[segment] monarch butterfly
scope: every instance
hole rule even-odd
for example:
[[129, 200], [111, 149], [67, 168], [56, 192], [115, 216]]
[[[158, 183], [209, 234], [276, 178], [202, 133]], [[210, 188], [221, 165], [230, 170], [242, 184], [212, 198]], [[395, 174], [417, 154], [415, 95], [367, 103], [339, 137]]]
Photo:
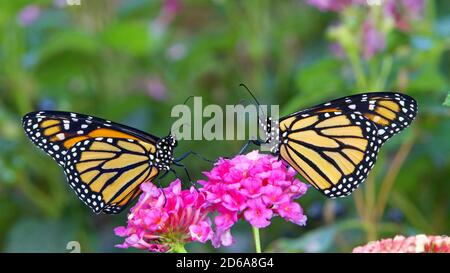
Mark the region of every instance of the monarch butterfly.
[[51, 111], [41, 111], [30, 113], [24, 116], [22, 122], [24, 130], [33, 143], [50, 155], [64, 170], [69, 185], [75, 192], [80, 199], [96, 213], [116, 214], [122, 211], [141, 191], [139, 185], [146, 181], [153, 181], [162, 171], [166, 171], [160, 178], [170, 171], [175, 172], [171, 167], [172, 164], [183, 167], [185, 166], [178, 162], [194, 152], [189, 152], [178, 159], [174, 159], [173, 154], [174, 149], [177, 145], [177, 140], [170, 134], [164, 138], [160, 138], [130, 127], [99, 118], [76, 113]]
[[[260, 121], [266, 137], [264, 141], [258, 140], [250, 141], [258, 145], [264, 143], [276, 143], [271, 148], [272, 153], [285, 161], [307, 180], [314, 187], [326, 196], [332, 198], [348, 196], [367, 178], [369, 172], [374, 166], [380, 147], [391, 137], [410, 125], [417, 113], [417, 102], [411, 97], [400, 93], [384, 92], [358, 94], [341, 98], [303, 110], [294, 113], [273, 121], [271, 117]], [[247, 88], [243, 85], [250, 93], [258, 105], [260, 104]], [[250, 142], [244, 146], [244, 150]]]

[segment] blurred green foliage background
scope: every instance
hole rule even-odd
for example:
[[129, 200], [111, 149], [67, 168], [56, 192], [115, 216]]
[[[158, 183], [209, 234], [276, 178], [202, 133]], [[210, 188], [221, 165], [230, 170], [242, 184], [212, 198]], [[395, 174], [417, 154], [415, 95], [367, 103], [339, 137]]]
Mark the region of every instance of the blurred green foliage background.
[[[450, 1], [426, 1], [419, 17], [408, 16], [408, 7], [399, 8], [400, 18], [389, 18], [380, 6], [356, 5], [337, 10], [320, 10], [304, 1], [224, 1], [81, 0], [80, 6], [68, 6], [64, 0], [0, 0], [0, 252], [67, 252], [66, 243], [79, 240], [82, 252], [118, 252], [113, 246], [123, 240], [113, 234], [113, 227], [126, 224], [126, 213], [113, 216], [95, 215], [80, 202], [66, 184], [62, 170], [27, 139], [21, 127], [21, 116], [38, 108], [80, 112], [102, 117], [142, 129], [159, 136], [166, 135], [174, 119], [170, 117], [171, 106], [182, 103], [189, 95], [202, 96], [204, 104], [235, 104], [251, 98], [237, 84], [246, 83], [263, 104], [280, 104], [282, 115], [338, 97], [366, 91], [396, 90], [412, 95], [419, 102], [419, 114], [412, 127], [395, 137], [383, 147], [377, 164], [365, 185], [348, 198], [330, 201], [312, 189], [300, 201], [309, 220], [305, 228], [278, 220], [261, 232], [263, 247], [266, 251], [312, 252], [347, 251], [369, 240], [401, 234], [449, 234], [450, 228], [450, 118], [449, 108], [443, 105], [449, 89], [450, 63]], [[177, 149], [178, 156], [191, 148], [209, 158], [234, 155], [243, 146], [243, 141], [183, 141]], [[253, 251], [250, 228], [246, 222], [232, 230], [237, 242], [234, 246], [216, 250], [207, 245], [191, 244], [187, 246], [189, 251]], [[195, 179], [203, 178], [201, 172], [210, 169], [211, 165], [199, 160], [186, 162]], [[371, 18], [372, 30], [364, 28], [366, 18]]]

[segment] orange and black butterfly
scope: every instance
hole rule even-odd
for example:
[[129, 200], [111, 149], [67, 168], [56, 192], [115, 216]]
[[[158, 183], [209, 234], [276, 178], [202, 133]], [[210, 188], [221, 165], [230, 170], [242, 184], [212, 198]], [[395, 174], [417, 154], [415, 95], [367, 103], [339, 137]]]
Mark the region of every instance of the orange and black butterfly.
[[380, 147], [391, 137], [410, 125], [417, 113], [417, 102], [409, 96], [400, 93], [380, 92], [366, 93], [341, 98], [300, 111], [273, 121], [270, 117], [259, 121], [265, 133], [266, 139], [262, 141], [250, 141], [258, 145], [265, 143], [275, 143], [271, 149], [272, 153], [285, 161], [291, 166], [312, 185], [326, 196], [331, 198], [349, 196], [367, 177], [369, 172], [374, 166]]
[[166, 137], [160, 138], [130, 127], [99, 118], [76, 113], [49, 111], [31, 112], [23, 117], [23, 127], [28, 137], [39, 147], [54, 159], [64, 170], [69, 185], [76, 193], [80, 199], [96, 213], [116, 214], [122, 211], [141, 191], [139, 185], [146, 181], [153, 181], [164, 170], [164, 175], [171, 171], [175, 173], [171, 168], [172, 164], [183, 167], [185, 166], [178, 162], [194, 152], [189, 152], [178, 159], [174, 159], [173, 151], [177, 144], [176, 139], [170, 134]]

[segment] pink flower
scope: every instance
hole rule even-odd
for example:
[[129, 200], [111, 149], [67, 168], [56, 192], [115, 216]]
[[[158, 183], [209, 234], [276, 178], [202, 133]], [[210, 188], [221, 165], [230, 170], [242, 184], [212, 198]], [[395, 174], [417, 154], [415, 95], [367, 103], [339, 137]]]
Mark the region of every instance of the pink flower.
[[196, 225], [191, 225], [189, 228], [190, 234], [193, 239], [202, 243], [204, 243], [209, 240], [212, 239], [213, 233], [210, 223], [206, 221], [202, 221]]
[[262, 186], [262, 179], [253, 177], [243, 178], [241, 185], [242, 185], [242, 194], [247, 197], [254, 198], [261, 196], [262, 194], [261, 190]]
[[58, 8], [63, 8], [67, 6], [67, 0], [54, 0], [53, 3], [54, 6]]
[[161, 101], [163, 101], [167, 99], [167, 89], [165, 84], [161, 78], [157, 76], [151, 76], [145, 80], [145, 88], [147, 92], [147, 94], [156, 100]]
[[270, 225], [270, 221], [269, 221], [273, 214], [273, 211], [266, 206], [263, 202], [262, 199], [254, 199], [248, 201], [248, 209], [244, 211], [244, 216], [247, 221], [252, 225], [258, 228], [262, 228], [266, 227]]
[[182, 1], [178, 0], [165, 0], [162, 8], [164, 12], [174, 14], [178, 13], [181, 10], [182, 6]]
[[287, 220], [299, 225], [305, 225], [307, 219], [305, 215], [303, 214], [303, 210], [298, 203], [288, 202], [286, 202], [276, 206], [276, 212], [282, 217]]
[[421, 234], [416, 236], [406, 237], [399, 235], [396, 236], [392, 239], [384, 239], [377, 241], [373, 241], [363, 246], [360, 246], [353, 249], [353, 253], [422, 253], [426, 252], [431, 253], [450, 253], [450, 238], [446, 236], [429, 236]]
[[307, 4], [314, 6], [320, 10], [323, 11], [330, 11], [339, 12], [348, 7], [352, 5], [354, 5], [365, 4], [365, 0], [307, 0]]
[[182, 8], [182, 4], [180, 0], [165, 0], [162, 4], [160, 11], [158, 15], [151, 24], [151, 28], [155, 37], [160, 37], [166, 32], [168, 27], [175, 18]]
[[331, 43], [329, 46], [329, 48], [333, 55], [340, 59], [344, 59], [346, 55], [344, 50], [340, 44], [336, 42], [335, 43]]
[[384, 12], [387, 17], [393, 19], [397, 28], [403, 31], [409, 31], [411, 27], [412, 22], [410, 21], [416, 20], [421, 18], [423, 14], [425, 6], [425, 0], [387, 0], [384, 5]]
[[284, 194], [281, 188], [277, 186], [272, 185], [268, 185], [261, 188], [261, 194], [263, 194], [262, 199], [265, 203], [271, 204], [275, 204], [274, 205], [289, 201], [289, 196], [288, 194]]
[[23, 26], [28, 26], [35, 22], [40, 16], [41, 14], [41, 10], [39, 6], [35, 5], [27, 5], [22, 9], [18, 15], [18, 22]]
[[306, 224], [306, 218], [299, 204], [294, 201], [307, 191], [308, 186], [295, 178], [296, 172], [286, 164], [271, 155], [259, 154], [257, 150], [245, 155], [239, 155], [231, 159], [220, 159], [212, 170], [204, 173], [208, 178], [198, 182], [204, 186], [200, 191], [204, 193], [211, 209], [218, 212], [214, 220], [216, 231], [212, 240], [214, 246], [229, 245], [234, 242], [230, 232], [232, 227], [241, 217], [253, 226], [259, 228], [267, 227], [270, 223], [272, 217], [278, 215], [289, 221], [301, 225]]
[[377, 53], [385, 48], [385, 44], [386, 44], [384, 35], [380, 32], [377, 29], [374, 24], [372, 20], [368, 19], [362, 24], [363, 39], [362, 44], [363, 42], [363, 55], [366, 59], [370, 59], [372, 57]]
[[167, 58], [172, 61], [177, 61], [182, 59], [186, 56], [187, 52], [187, 46], [183, 43], [176, 43], [167, 48], [166, 54]]
[[153, 75], [144, 76], [140, 76], [135, 79], [135, 88], [141, 90], [143, 90], [146, 94], [152, 98], [157, 101], [164, 101], [168, 99], [168, 90], [163, 78], [158, 75], [153, 74]]
[[230, 229], [217, 229], [213, 237], [212, 242], [213, 246], [217, 248], [221, 246], [229, 246], [233, 244], [234, 243], [234, 239], [231, 234]]
[[215, 218], [214, 223], [215, 221], [216, 226], [220, 227], [223, 229], [229, 229], [238, 220], [238, 216], [237, 212], [230, 211], [225, 208], [218, 206], [217, 209], [219, 213]]
[[182, 190], [180, 181], [176, 180], [168, 187], [163, 189], [159, 189], [150, 182], [141, 184], [142, 193], [138, 202], [132, 209], [128, 217], [128, 223], [126, 227], [120, 226], [114, 229], [116, 236], [125, 237], [125, 243], [116, 246], [122, 248], [127, 248], [132, 247], [140, 249], [145, 249], [154, 252], [167, 252], [174, 251], [175, 247], [191, 241], [197, 241], [203, 243], [213, 238], [213, 231], [211, 227], [210, 220], [206, 217], [209, 211], [206, 207], [205, 193], [198, 192], [196, 189]]

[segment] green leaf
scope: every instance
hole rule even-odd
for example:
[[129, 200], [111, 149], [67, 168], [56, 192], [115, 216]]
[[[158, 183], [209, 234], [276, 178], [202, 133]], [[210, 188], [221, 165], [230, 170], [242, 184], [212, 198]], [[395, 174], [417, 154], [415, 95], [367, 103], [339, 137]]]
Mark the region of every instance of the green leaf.
[[389, 32], [387, 36], [387, 40], [386, 51], [390, 53], [388, 54], [393, 54], [395, 50], [402, 46], [409, 45], [410, 41], [410, 37], [404, 32], [398, 30], [394, 30], [390, 32]]
[[437, 67], [431, 64], [423, 64], [419, 70], [416, 75], [413, 76], [409, 85], [409, 90], [414, 91], [424, 91], [428, 92], [431, 90], [442, 90], [447, 88], [447, 82], [445, 78], [442, 74]]
[[312, 94], [320, 92], [327, 92], [339, 90], [344, 84], [343, 78], [340, 72], [342, 66], [340, 62], [332, 58], [323, 58], [309, 66], [299, 70], [296, 79], [298, 88], [304, 92]]
[[445, 106], [446, 106], [450, 107], [450, 92], [448, 92], [447, 96], [443, 104]]
[[72, 30], [67, 30], [67, 31], [58, 33], [43, 46], [38, 53], [40, 62], [43, 63], [49, 59], [60, 55], [69, 51], [78, 54], [95, 54], [100, 49], [100, 45], [93, 37], [88, 34], [84, 32]]
[[282, 115], [295, 112], [305, 107], [312, 106], [310, 102], [318, 103], [326, 99], [336, 96], [337, 91], [340, 91], [344, 89], [345, 82], [344, 78], [341, 74], [341, 64], [339, 61], [332, 58], [324, 58], [298, 70], [296, 78], [297, 89], [301, 91], [298, 95], [291, 99], [289, 103], [283, 107], [283, 111]]
[[122, 22], [111, 26], [104, 32], [103, 37], [104, 42], [111, 47], [119, 51], [135, 55], [143, 55], [148, 53], [151, 51], [152, 47], [150, 31], [148, 24], [144, 22]]

